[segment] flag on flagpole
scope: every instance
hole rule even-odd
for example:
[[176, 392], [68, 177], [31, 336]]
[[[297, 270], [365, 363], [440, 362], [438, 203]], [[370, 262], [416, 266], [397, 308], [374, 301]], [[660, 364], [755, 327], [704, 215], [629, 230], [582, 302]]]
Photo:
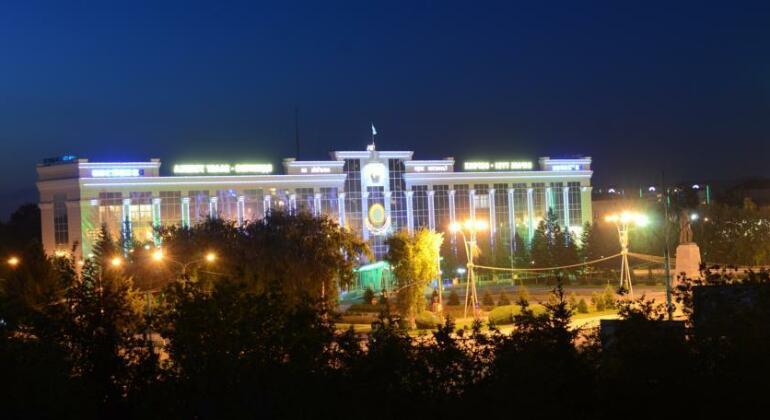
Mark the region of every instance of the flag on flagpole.
[[373, 136], [377, 135], [377, 132], [375, 127], [372, 122], [371, 127], [372, 133], [372, 137]]

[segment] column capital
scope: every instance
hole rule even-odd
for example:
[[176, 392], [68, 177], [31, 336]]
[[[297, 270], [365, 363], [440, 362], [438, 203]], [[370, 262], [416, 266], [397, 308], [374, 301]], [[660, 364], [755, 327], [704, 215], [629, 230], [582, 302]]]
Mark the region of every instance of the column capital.
[[368, 199], [370, 195], [370, 192], [366, 191], [367, 192], [362, 192], [362, 198], [366, 198]]
[[515, 189], [516, 188], [507, 188], [507, 191], [509, 194], [514, 193]]
[[408, 198], [412, 198], [412, 197], [414, 193], [414, 191], [410, 190], [406, 190], [408, 191], [405, 191], [407, 199]]
[[449, 196], [454, 197], [454, 196], [456, 192], [456, 190], [455, 189], [452, 189], [448, 190], [448, 192]]
[[435, 191], [433, 190], [428, 190], [428, 195], [429, 197], [433, 197], [435, 195]]
[[496, 188], [489, 188], [488, 190], [488, 194], [490, 195], [494, 194], [496, 190], [494, 189]]

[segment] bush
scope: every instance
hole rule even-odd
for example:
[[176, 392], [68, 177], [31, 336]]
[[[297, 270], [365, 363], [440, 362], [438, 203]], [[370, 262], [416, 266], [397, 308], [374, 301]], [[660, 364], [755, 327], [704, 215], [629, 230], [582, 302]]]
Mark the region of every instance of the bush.
[[500, 294], [497, 304], [498, 306], [502, 306], [511, 305], [511, 302], [504, 290]]
[[[521, 313], [521, 307], [518, 305], [508, 305], [504, 306], [499, 306], [490, 311], [488, 315], [488, 322], [497, 325], [509, 325], [513, 323], [513, 317]], [[545, 307], [538, 304], [529, 305], [534, 314], [539, 315], [545, 313]]]
[[602, 297], [604, 301], [604, 305], [605, 309], [614, 309], [616, 306], [616, 301], [615, 292], [610, 285], [607, 285], [602, 293]]
[[589, 313], [589, 309], [587, 304], [585, 300], [582, 298], [580, 298], [577, 304], [577, 312], [580, 313], [584, 314]]
[[517, 290], [517, 301], [519, 301], [523, 300], [529, 302], [531, 298], [531, 296], [529, 292], [527, 287], [522, 284]]
[[646, 280], [646, 284], [652, 286], [656, 285], [656, 280], [653, 274], [652, 269], [653, 268], [648, 268], [648, 271]]
[[597, 292], [593, 292], [592, 294], [591, 301], [592, 305], [594, 306], [597, 311], [601, 311], [605, 310], [605, 303], [602, 294]]
[[375, 305], [369, 304], [353, 304], [347, 309], [346, 313], [371, 313], [378, 314], [385, 310], [387, 306], [380, 304]]
[[576, 308], [578, 304], [578, 300], [577, 296], [575, 292], [573, 292], [569, 294], [568, 299], [568, 303], [570, 307], [570, 308], [574, 309]]
[[481, 304], [485, 306], [494, 306], [495, 303], [493, 298], [489, 290], [485, 290], [483, 296], [482, 294]]
[[441, 318], [437, 315], [432, 312], [428, 311], [424, 311], [415, 316], [415, 321], [417, 328], [422, 329], [434, 329], [437, 325], [441, 325], [443, 322]]
[[374, 292], [371, 288], [367, 288], [364, 292], [362, 298], [362, 303], [365, 304], [372, 304], [375, 297], [375, 293]]
[[449, 295], [448, 298], [447, 305], [453, 306], [457, 306], [460, 305], [459, 297], [455, 290], [451, 290]]

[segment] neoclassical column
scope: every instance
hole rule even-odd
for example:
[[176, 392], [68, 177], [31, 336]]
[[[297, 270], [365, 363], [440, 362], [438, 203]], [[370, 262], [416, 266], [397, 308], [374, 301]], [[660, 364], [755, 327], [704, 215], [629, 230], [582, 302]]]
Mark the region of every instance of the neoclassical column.
[[362, 219], [362, 238], [367, 241], [369, 237], [369, 232], [366, 226], [366, 222], [368, 218], [368, 199], [370, 194], [367, 190], [367, 192], [362, 192], [361, 196], [362, 204], [361, 215]]
[[563, 198], [563, 204], [564, 222], [565, 230], [568, 230], [570, 226], [569, 207], [569, 187], [565, 186], [562, 190]]
[[528, 241], [531, 241], [534, 233], [534, 224], [533, 193], [533, 188], [529, 187], [531, 188], [527, 188], [527, 212], [528, 234]]
[[345, 210], [345, 196], [347, 194], [343, 192], [338, 194], [338, 211], [339, 225], [343, 227], [347, 226], [346, 225]]
[[471, 189], [470, 188], [468, 198], [469, 196], [469, 219], [473, 221], [475, 221], [475, 189]]
[[271, 210], [271, 195], [268, 193], [264, 195], [263, 200], [263, 211], [264, 217], [268, 216]]
[[455, 200], [455, 191], [456, 190], [452, 189], [448, 191], [449, 199], [449, 209], [450, 223], [455, 223], [456, 221]]
[[408, 230], [409, 233], [413, 233], [414, 229], [413, 201], [413, 190], [409, 190], [405, 191], [406, 197], [407, 224]]
[[291, 214], [295, 214], [297, 213], [297, 209], [296, 194], [290, 194], [289, 197], [289, 213]]
[[182, 227], [186, 228], [190, 228], [190, 209], [189, 211], [190, 203], [190, 197], [182, 197], [181, 202], [181, 221]]
[[160, 244], [160, 237], [157, 230], [161, 227], [162, 220], [161, 219], [161, 198], [157, 197], [152, 197], [152, 215], [153, 237], [153, 241], [156, 246]]
[[[131, 238], [132, 229], [131, 224], [131, 198], [124, 198], [122, 201], [122, 222], [121, 231], [125, 239]], [[128, 243], [128, 241], [125, 242]]]
[[245, 209], [245, 196], [243, 195], [239, 195], [237, 199], [237, 224], [242, 227], [244, 225]]
[[435, 221], [435, 191], [431, 189], [428, 192], [428, 220], [429, 228], [432, 232], [436, 230]]
[[320, 217], [321, 213], [321, 197], [322, 197], [321, 193], [320, 193], [315, 192], [314, 195], [313, 212], [315, 217]]
[[212, 220], [213, 219], [219, 218], [218, 211], [218, 197], [214, 196], [209, 198], [209, 216]]
[[495, 188], [489, 188], [488, 191], [489, 215], [489, 225], [490, 243], [494, 244], [495, 235], [497, 226], [496, 225], [495, 199]]
[[549, 210], [553, 209], [554, 205], [553, 194], [553, 190], [550, 186], [545, 188], [546, 207], [545, 212], [546, 217], [547, 215]]
[[516, 227], [515, 222], [514, 194], [515, 190], [512, 188], [507, 188], [508, 218], [509, 232], [510, 240], [513, 247], [513, 243], [514, 245], [515, 231]]

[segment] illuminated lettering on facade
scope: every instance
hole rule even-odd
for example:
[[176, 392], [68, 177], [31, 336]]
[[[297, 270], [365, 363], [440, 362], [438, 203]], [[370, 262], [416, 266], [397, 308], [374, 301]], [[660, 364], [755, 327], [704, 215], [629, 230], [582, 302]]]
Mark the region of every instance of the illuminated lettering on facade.
[[551, 167], [553, 171], [577, 171], [581, 170], [581, 166], [578, 164], [563, 164], [559, 165], [554, 165]]
[[268, 174], [273, 172], [273, 168], [272, 164], [237, 164], [233, 165], [227, 164], [178, 164], [173, 167], [173, 174], [195, 175], [212, 174]]
[[533, 169], [533, 164], [529, 161], [508, 161], [486, 162], [481, 162], [475, 161], [473, 162], [464, 162], [464, 169], [467, 171], [498, 171], [521, 170], [529, 170]]
[[94, 169], [90, 172], [92, 177], [100, 178], [121, 177], [138, 177], [143, 175], [143, 170], [134, 168], [111, 168], [107, 169]]
[[418, 166], [414, 166], [413, 168], [414, 172], [447, 172], [449, 171], [449, 167], [445, 165], [422, 165]]
[[307, 168], [309, 167], [304, 167], [300, 169], [301, 174], [302, 173], [310, 173], [314, 174], [321, 173], [325, 174], [326, 173], [331, 173], [331, 167], [312, 166], [314, 167]]

